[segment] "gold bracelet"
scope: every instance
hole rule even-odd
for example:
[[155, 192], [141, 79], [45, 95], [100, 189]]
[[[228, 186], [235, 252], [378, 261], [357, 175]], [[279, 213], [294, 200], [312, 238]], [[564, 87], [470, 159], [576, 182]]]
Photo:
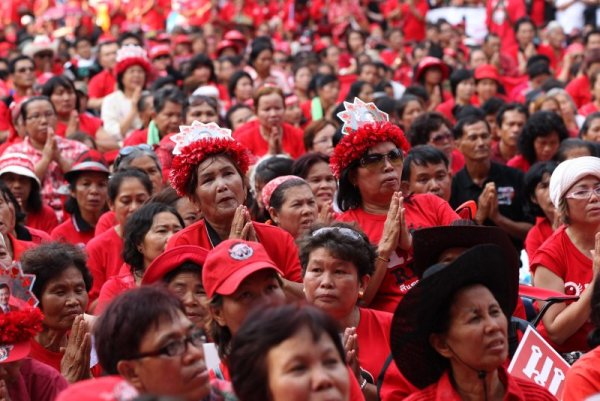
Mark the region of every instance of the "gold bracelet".
[[378, 259], [386, 263], [389, 263], [391, 259], [389, 258], [385, 258], [379, 255], [375, 257], [377, 258], [375, 259]]

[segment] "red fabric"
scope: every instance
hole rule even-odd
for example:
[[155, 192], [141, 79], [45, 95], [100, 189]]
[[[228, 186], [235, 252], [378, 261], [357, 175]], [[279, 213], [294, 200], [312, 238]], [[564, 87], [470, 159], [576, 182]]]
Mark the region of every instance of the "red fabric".
[[90, 301], [94, 300], [98, 297], [100, 290], [105, 282], [110, 278], [117, 275], [123, 263], [122, 255], [123, 247], [123, 241], [114, 228], [105, 232], [89, 241], [86, 246], [86, 251], [88, 255], [88, 267], [93, 278], [93, 284], [89, 294]]
[[525, 173], [531, 168], [530, 163], [523, 157], [524, 156], [519, 154], [510, 159], [506, 164], [507, 166], [518, 169]]
[[30, 242], [31, 242], [37, 245], [37, 244], [41, 244], [43, 242], [49, 242], [52, 240], [51, 239], [50, 235], [46, 232], [42, 230], [38, 230], [27, 226], [25, 226], [32, 238]]
[[[262, 136], [260, 132], [260, 124], [258, 120], [254, 120], [244, 124], [233, 133], [233, 137], [248, 148], [257, 159], [267, 154], [268, 150], [268, 142]], [[299, 157], [305, 153], [302, 130], [284, 122], [283, 127], [282, 147], [284, 152], [289, 154], [294, 159]]]
[[58, 226], [58, 220], [55, 213], [53, 209], [46, 205], [43, 205], [41, 210], [36, 213], [27, 213], [25, 222], [27, 226], [36, 229], [44, 231], [49, 234], [54, 228]]
[[[526, 10], [524, 1], [520, 0], [487, 0], [486, 17], [486, 21], [489, 32], [497, 34], [501, 40], [502, 53], [509, 55], [516, 59], [516, 55], [518, 51], [518, 47], [513, 28], [513, 24], [520, 18], [526, 16]], [[494, 18], [495, 12], [497, 17], [503, 13], [503, 18]]]
[[558, 55], [556, 53], [554, 49], [549, 45], [543, 44], [538, 46], [537, 50], [538, 54], [544, 55], [548, 57], [550, 61], [550, 66], [553, 71], [557, 72], [560, 68], [562, 64], [563, 59], [565, 55], [565, 48], [561, 49]]
[[[252, 222], [258, 239], [265, 249], [275, 264], [284, 274], [284, 278], [296, 282], [301, 282], [301, 272], [297, 248], [291, 235], [280, 228], [260, 223]], [[209, 250], [213, 248], [207, 232], [204, 219], [197, 222], [185, 228], [172, 236], [167, 244], [166, 249], [170, 249], [176, 246], [183, 245], [196, 245]]]
[[143, 129], [136, 130], [131, 133], [124, 141], [124, 146], [135, 146], [140, 144], [144, 144], [148, 143], [147, 141], [147, 137], [148, 133], [147, 128], [143, 128]]
[[72, 216], [58, 226], [52, 231], [50, 235], [53, 241], [58, 241], [65, 242], [80, 246], [85, 246], [90, 240], [94, 238], [94, 230], [86, 231], [78, 231], [73, 222], [73, 218]]
[[[545, 389], [531, 381], [511, 376], [502, 366], [498, 370], [499, 377], [505, 388], [504, 401], [556, 401], [556, 398]], [[455, 389], [449, 376], [448, 372], [445, 372], [437, 382], [406, 398], [405, 401], [461, 401], [462, 397]]]
[[457, 173], [463, 168], [465, 164], [465, 160], [463, 155], [458, 149], [454, 149], [451, 154], [452, 158], [450, 168], [453, 174]]
[[97, 223], [95, 229], [94, 236], [98, 236], [101, 234], [114, 227], [118, 224], [114, 211], [108, 211], [102, 214]]
[[88, 96], [91, 98], [102, 98], [115, 91], [117, 82], [116, 83], [116, 78], [110, 70], [104, 70], [92, 77], [88, 84]]
[[135, 280], [131, 272], [131, 267], [124, 262], [119, 271], [118, 275], [110, 278], [105, 282], [100, 291], [97, 304], [94, 313], [97, 316], [101, 314], [115, 297], [124, 292], [130, 289], [136, 288]]
[[415, 0], [414, 4], [418, 12], [422, 17], [422, 21], [413, 15], [408, 4], [403, 2], [400, 6], [401, 12], [404, 17], [403, 31], [407, 42], [413, 41], [418, 42], [423, 41], [425, 37], [426, 24], [425, 17], [428, 11], [429, 7], [426, 0]]
[[55, 369], [56, 371], [60, 372], [60, 365], [63, 355], [60, 353], [50, 351], [46, 349], [33, 339], [30, 340], [31, 349], [30, 353], [30, 357]]
[[455, 124], [456, 121], [454, 116], [452, 113], [453, 108], [456, 104], [454, 99], [452, 98], [451, 98], [438, 105], [435, 110], [443, 115], [454, 124]]
[[581, 75], [568, 83], [565, 89], [569, 94], [572, 98], [578, 108], [592, 101], [591, 89], [591, 85], [589, 79], [586, 75]]
[[[83, 132], [94, 138], [99, 128], [102, 127], [103, 123], [101, 119], [93, 116], [86, 113], [80, 113], [79, 116], [79, 131]], [[67, 126], [68, 125], [60, 121], [57, 121], [55, 134], [61, 137], [65, 137]]]
[[[397, 305], [404, 295], [418, 282], [411, 268], [412, 260], [412, 249], [408, 252], [398, 249], [392, 256], [388, 270], [374, 299], [369, 307], [373, 309], [390, 312], [394, 312]], [[460, 218], [451, 208], [447, 202], [432, 194], [417, 194], [406, 198], [404, 202], [405, 213], [408, 229], [412, 231], [420, 228], [447, 225]], [[361, 207], [342, 213], [336, 220], [357, 223], [367, 235], [373, 244], [378, 244], [382, 234], [386, 216], [367, 213]]]
[[554, 231], [551, 223], [547, 218], [543, 217], [537, 217], [535, 224], [530, 230], [527, 235], [525, 241], [524, 246], [530, 261], [533, 260], [535, 253], [544, 242], [552, 235]]
[[583, 116], [586, 117], [591, 114], [600, 111], [593, 101], [588, 103], [580, 107], [578, 113]]
[[[546, 267], [564, 281], [564, 293], [568, 295], [580, 295], [592, 280], [592, 260], [582, 253], [571, 241], [566, 232], [566, 226], [562, 226], [556, 230], [548, 240], [539, 248], [530, 264], [531, 271], [535, 274], [536, 269], [540, 266]], [[542, 322], [537, 329], [558, 352], [583, 351], [590, 350], [587, 341], [587, 335], [594, 327], [588, 320], [581, 328], [561, 345], [555, 344], [549, 339]]]
[[173, 134], [169, 134], [160, 140], [158, 147], [155, 148], [155, 152], [161, 164], [163, 180], [166, 182], [169, 178], [172, 164], [173, 160], [173, 156], [172, 152], [176, 144], [170, 139], [176, 133], [171, 133]]
[[7, 383], [9, 399], [12, 401], [54, 401], [60, 392], [68, 387], [67, 381], [54, 369], [32, 358], [25, 358], [20, 362], [19, 373], [18, 377]]
[[34, 242], [19, 240], [11, 234], [7, 234], [8, 237], [12, 245], [13, 249], [13, 261], [19, 261], [23, 253], [27, 250], [36, 246]]
[[584, 400], [600, 391], [600, 371], [598, 368], [600, 360], [600, 347], [597, 347], [585, 354], [575, 363], [567, 373], [566, 376], [562, 398], [563, 401], [577, 401]]

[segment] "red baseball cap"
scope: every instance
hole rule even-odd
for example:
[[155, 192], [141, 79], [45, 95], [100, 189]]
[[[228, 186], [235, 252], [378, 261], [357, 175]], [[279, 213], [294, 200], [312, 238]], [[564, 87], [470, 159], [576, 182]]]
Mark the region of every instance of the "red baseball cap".
[[219, 56], [222, 52], [224, 50], [228, 48], [233, 48], [237, 53], [239, 50], [239, 46], [235, 42], [230, 40], [224, 39], [219, 42], [216, 49], [216, 54]]
[[171, 49], [169, 45], [161, 44], [160, 44], [151, 48], [149, 55], [150, 59], [152, 60], [160, 56], [166, 55], [170, 55], [171, 53]]
[[180, 44], [191, 44], [192, 42], [192, 40], [187, 35], [183, 34], [180, 34], [176, 36], [175, 35], [174, 42], [175, 45]]
[[81, 172], [100, 172], [109, 175], [110, 171], [107, 166], [107, 164], [103, 156], [98, 150], [91, 149], [82, 153], [81, 153], [75, 161], [70, 171], [64, 174], [64, 178], [69, 182]]
[[484, 64], [477, 67], [474, 72], [474, 77], [476, 81], [484, 79], [491, 79], [497, 81], [495, 82], [500, 82], [500, 75], [496, 67], [492, 65], [488, 64]]
[[442, 75], [444, 80], [448, 78], [450, 74], [450, 70], [447, 64], [437, 57], [429, 56], [425, 57], [419, 62], [415, 76], [415, 80], [419, 80], [421, 76], [425, 71], [426, 69], [434, 67], [438, 67], [442, 71]]
[[78, 401], [82, 400], [91, 401], [129, 401], [135, 399], [139, 394], [136, 389], [120, 376], [113, 375], [82, 381], [71, 385], [59, 394], [55, 401]]
[[192, 262], [202, 267], [205, 263], [208, 250], [199, 246], [193, 245], [182, 245], [170, 249], [164, 252], [156, 258], [153, 261], [146, 269], [142, 278], [142, 285], [151, 284], [162, 280], [164, 276], [178, 267], [185, 262]]
[[238, 41], [246, 43], [246, 37], [240, 32], [236, 30], [231, 30], [227, 32], [226, 32], [222, 39], [233, 41]]
[[242, 282], [250, 275], [260, 270], [271, 269], [283, 276], [283, 274], [271, 259], [264, 248], [260, 243], [234, 239], [230, 239], [222, 242], [208, 253], [202, 272], [202, 282], [208, 298], [212, 298], [215, 294], [226, 295], [230, 295], [234, 293]]

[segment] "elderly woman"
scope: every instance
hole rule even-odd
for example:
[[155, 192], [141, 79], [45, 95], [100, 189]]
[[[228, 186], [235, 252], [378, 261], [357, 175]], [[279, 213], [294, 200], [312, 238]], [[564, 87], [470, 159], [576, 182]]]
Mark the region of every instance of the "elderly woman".
[[289, 175], [275, 178], [268, 183], [262, 190], [263, 203], [269, 212], [273, 224], [285, 230], [295, 239], [304, 233], [317, 220], [318, 214], [318, 209], [315, 197], [308, 183], [303, 179], [296, 176]]
[[71, 383], [91, 377], [90, 364], [91, 341], [90, 328], [83, 315], [88, 305], [88, 292], [91, 287], [92, 278], [86, 266], [85, 253], [73, 244], [52, 242], [43, 244], [26, 252], [21, 259], [23, 271], [27, 274], [34, 274], [36, 278], [32, 287], [32, 291], [39, 301], [39, 306], [44, 315], [43, 330], [31, 340], [31, 357], [52, 367], [58, 371]]
[[55, 210], [60, 210], [62, 206], [61, 195], [59, 189], [64, 183], [64, 174], [70, 170], [73, 162], [80, 154], [89, 148], [79, 142], [61, 138], [55, 135], [57, 119], [56, 112], [52, 103], [47, 97], [35, 96], [28, 99], [21, 104], [20, 115], [26, 137], [23, 141], [9, 146], [3, 153], [19, 153], [24, 154], [33, 162], [35, 174], [42, 183], [42, 192], [44, 203], [48, 204]]
[[102, 286], [94, 313], [97, 315], [101, 314], [112, 299], [122, 292], [140, 285], [145, 270], [164, 250], [167, 242], [173, 234], [181, 230], [185, 224], [173, 207], [161, 203], [151, 202], [144, 205], [134, 212], [127, 220], [123, 229], [123, 263], [117, 275], [109, 278]]
[[337, 219], [341, 221], [356, 222], [367, 235], [373, 244], [378, 244], [378, 254], [375, 271], [365, 292], [364, 302], [377, 310], [393, 311], [401, 298], [414, 284], [416, 279], [407, 262], [411, 259], [410, 249], [412, 240], [409, 230], [440, 225], [446, 225], [459, 218], [445, 201], [433, 194], [415, 194], [404, 198], [400, 190], [404, 153], [409, 147], [401, 129], [389, 122], [363, 123], [343, 137], [337, 145], [331, 158], [332, 171], [339, 180], [339, 189], [337, 195], [337, 203], [343, 213]]
[[127, 169], [118, 172], [111, 176], [108, 186], [108, 201], [110, 209], [115, 213], [117, 225], [97, 236], [87, 243], [86, 250], [89, 258], [88, 265], [94, 279], [93, 286], [90, 292], [90, 299], [96, 299], [103, 284], [111, 277], [118, 275], [123, 262], [122, 256], [123, 242], [123, 229], [128, 218], [150, 197], [152, 185], [147, 175], [138, 169]]
[[467, 251], [452, 262], [435, 264], [426, 270], [422, 278], [401, 301], [394, 315], [391, 334], [391, 349], [397, 366], [407, 379], [421, 390], [409, 396], [406, 400], [433, 400], [441, 398], [455, 400], [479, 399], [556, 400], [549, 392], [533, 382], [511, 376], [505, 369], [508, 352], [507, 322], [514, 309], [518, 291], [517, 272], [507, 272], [507, 262], [500, 247], [496, 245], [480, 245]]
[[[579, 296], [579, 300], [568, 304], [555, 304], [548, 309], [542, 320], [542, 325], [538, 329], [559, 352], [584, 351], [588, 350], [589, 346], [586, 339], [593, 326], [589, 323], [590, 311], [590, 299], [594, 282], [597, 280], [597, 273], [600, 268], [600, 234], [600, 158], [587, 156], [569, 160], [558, 165], [550, 177], [549, 192], [552, 203], [559, 213], [564, 224], [549, 237], [538, 250], [530, 264], [535, 286], [571, 295]], [[595, 258], [591, 250], [595, 250]]]
[[101, 116], [106, 131], [118, 142], [123, 141], [127, 135], [133, 131], [142, 127], [142, 123], [138, 114], [137, 104], [146, 85], [151, 71], [151, 67], [144, 49], [135, 45], [128, 45], [120, 48], [117, 53], [117, 62], [114, 69], [117, 82], [117, 90], [105, 97], [102, 103]]
[[304, 153], [303, 135], [302, 130], [284, 122], [283, 118], [285, 106], [285, 97], [281, 89], [272, 86], [262, 88], [257, 91], [254, 97], [254, 106], [256, 111], [257, 119], [248, 122], [237, 129], [233, 135], [237, 140], [248, 148], [257, 159], [267, 154], [275, 154], [286, 153], [293, 158], [297, 158]]
[[203, 248], [192, 245], [184, 245], [169, 249], [158, 256], [152, 262], [145, 270], [140, 284], [147, 285], [162, 283], [170, 291], [179, 298], [183, 305], [186, 316], [198, 327], [203, 328], [208, 325], [209, 315], [207, 297], [202, 281], [202, 270], [208, 251]]
[[[275, 263], [284, 273], [284, 282], [286, 290], [295, 291], [300, 295], [300, 268], [295, 245], [291, 236], [279, 228], [251, 221], [249, 211], [244, 205], [248, 191], [248, 185], [245, 176], [249, 163], [248, 151], [241, 144], [230, 137], [218, 132], [212, 127], [193, 125], [190, 131], [177, 138], [180, 142], [176, 145], [170, 181], [180, 196], [188, 196], [202, 211], [204, 216], [202, 220], [184, 229], [172, 237], [166, 248], [189, 244], [211, 249], [224, 240], [234, 238], [257, 241], [263, 245]], [[193, 130], [202, 130], [202, 136], [196, 136]]]
[[43, 231], [50, 233], [58, 224], [57, 216], [52, 208], [42, 202], [41, 185], [39, 178], [35, 174], [33, 162], [26, 155], [17, 153], [5, 153], [0, 158], [0, 178], [8, 187], [17, 200], [21, 208], [26, 215], [25, 223], [28, 227]]
[[[367, 399], [377, 399], [377, 379], [391, 351], [389, 347], [392, 313], [359, 307], [358, 305], [367, 287], [370, 277], [374, 270], [376, 256], [375, 247], [371, 245], [365, 234], [344, 223], [337, 223], [329, 227], [314, 227], [299, 240], [301, 262], [303, 270], [305, 294], [308, 302], [318, 307], [335, 319], [344, 336], [346, 352], [355, 351], [350, 363]], [[414, 388], [396, 370], [395, 383], [397, 388], [403, 388], [403, 394], [408, 395]]]
[[71, 193], [65, 204], [65, 210], [70, 214], [70, 218], [54, 229], [50, 235], [53, 240], [68, 242], [77, 245], [84, 246], [95, 236], [95, 228], [101, 216], [106, 211], [108, 194], [108, 179], [110, 172], [101, 154], [94, 150], [82, 153], [71, 170], [65, 176], [68, 182]]
[[213, 401], [234, 399], [227, 383], [210, 380], [204, 356], [203, 346], [206, 342], [206, 337], [202, 329], [195, 326], [184, 314], [183, 307], [179, 299], [165, 290], [151, 286], [145, 286], [127, 292], [116, 298], [98, 320], [94, 327], [94, 336], [99, 362], [105, 372], [111, 375], [120, 375], [140, 393], [175, 397], [184, 401], [195, 401], [202, 400]]
[[331, 171], [329, 163], [329, 157], [319, 153], [309, 153], [294, 161], [292, 168], [292, 174], [300, 177], [307, 181], [316, 199], [317, 204], [320, 213], [330, 208], [333, 202], [335, 193], [337, 189], [337, 182]]
[[[277, 401], [297, 401], [323, 399], [334, 401], [348, 401], [350, 397], [350, 382], [345, 364], [345, 353], [340, 340], [335, 322], [316, 308], [305, 306], [288, 305], [269, 308], [252, 313], [244, 325], [240, 328], [239, 335], [234, 338], [230, 360], [233, 386], [240, 401], [251, 401], [259, 399]], [[301, 369], [289, 369], [288, 366], [301, 366]]]

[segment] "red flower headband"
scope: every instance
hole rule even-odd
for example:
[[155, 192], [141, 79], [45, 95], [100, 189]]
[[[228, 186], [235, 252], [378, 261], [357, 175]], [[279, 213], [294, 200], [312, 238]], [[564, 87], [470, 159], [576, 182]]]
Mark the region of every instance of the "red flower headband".
[[224, 154], [232, 158], [244, 175], [250, 166], [249, 150], [230, 136], [231, 134], [230, 130], [222, 129], [213, 123], [207, 124], [203, 124], [196, 121], [190, 126], [180, 126], [181, 133], [173, 136], [171, 140], [176, 143], [175, 149], [173, 151], [174, 157], [169, 178], [172, 186], [181, 197], [187, 195], [186, 190], [189, 179], [193, 170], [208, 157], [212, 155]]
[[15, 344], [28, 341], [38, 333], [42, 331], [43, 313], [37, 308], [23, 310], [13, 311], [0, 315], [0, 345]]
[[377, 122], [362, 124], [356, 131], [344, 136], [336, 146], [330, 160], [330, 166], [335, 177], [339, 179], [343, 171], [353, 162], [357, 160], [365, 154], [368, 149], [380, 143], [388, 141], [393, 143], [405, 152], [409, 150], [410, 146], [404, 135], [403, 131], [397, 126], [389, 122]]

